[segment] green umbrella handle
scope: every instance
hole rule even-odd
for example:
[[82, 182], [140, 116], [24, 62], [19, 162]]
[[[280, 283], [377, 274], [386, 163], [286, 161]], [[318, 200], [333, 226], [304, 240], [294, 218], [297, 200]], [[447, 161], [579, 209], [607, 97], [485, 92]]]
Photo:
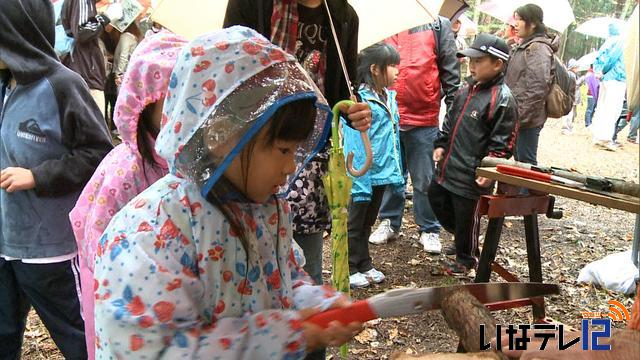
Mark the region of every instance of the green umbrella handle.
[[[346, 166], [347, 170], [352, 176], [357, 177], [363, 176], [371, 167], [373, 156], [370, 142], [367, 131], [360, 133], [364, 145], [366, 158], [365, 157], [365, 162], [360, 169], [355, 169], [353, 166], [353, 161], [354, 155], [352, 151], [347, 155], [346, 162]], [[333, 150], [339, 150], [339, 141], [338, 128], [340, 113], [340, 106], [344, 104], [348, 106], [355, 104], [355, 102], [348, 100], [342, 100], [333, 107], [333, 117], [332, 128]]]

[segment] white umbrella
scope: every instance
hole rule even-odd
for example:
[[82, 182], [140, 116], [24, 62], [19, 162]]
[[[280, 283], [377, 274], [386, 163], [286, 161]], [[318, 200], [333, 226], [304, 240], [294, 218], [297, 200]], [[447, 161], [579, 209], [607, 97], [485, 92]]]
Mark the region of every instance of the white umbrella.
[[459, 32], [459, 37], [460, 35], [464, 37], [473, 36], [477, 35], [478, 31], [478, 24], [473, 21], [463, 14], [459, 18], [461, 25]]
[[563, 32], [575, 19], [571, 6], [567, 0], [493, 0], [480, 4], [478, 10], [507, 23], [513, 15], [514, 11], [519, 7], [531, 3], [535, 4], [541, 7], [543, 11], [543, 22], [548, 27], [559, 32]]
[[598, 55], [598, 51], [594, 51], [592, 52], [587, 54], [578, 59], [577, 62], [578, 66], [578, 70], [585, 70], [589, 69], [590, 65], [593, 64]]
[[[386, 38], [413, 27], [432, 22], [441, 10], [451, 12], [465, 3], [459, 0], [396, 0], [392, 2], [388, 0], [349, 0], [349, 2], [359, 16], [359, 29], [358, 50], [373, 44]], [[227, 0], [159, 0], [150, 18], [173, 32], [181, 35], [188, 39], [194, 39], [197, 35], [222, 28], [227, 5]]]
[[354, 8], [359, 18], [358, 45], [358, 51], [389, 37], [401, 32], [417, 26], [433, 22], [438, 14], [443, 1], [419, 0], [395, 0], [391, 2], [388, 0], [349, 0], [350, 5]]
[[173, 32], [191, 40], [200, 35], [215, 30], [222, 29], [227, 6], [227, 0], [159, 0], [150, 18]]
[[621, 33], [626, 26], [623, 20], [610, 17], [596, 17], [588, 20], [578, 26], [575, 31], [586, 35], [591, 36], [602, 38], [609, 38], [609, 25], [612, 24], [617, 26]]

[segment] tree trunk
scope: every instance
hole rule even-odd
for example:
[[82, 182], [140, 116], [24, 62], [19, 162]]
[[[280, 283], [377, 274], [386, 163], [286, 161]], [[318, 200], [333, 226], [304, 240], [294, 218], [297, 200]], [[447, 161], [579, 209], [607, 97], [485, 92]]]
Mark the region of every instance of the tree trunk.
[[400, 353], [395, 353], [391, 355], [391, 360], [497, 360], [502, 359], [497, 354], [489, 352], [483, 352], [481, 353], [472, 353], [462, 354], [458, 353], [454, 354], [433, 354], [411, 355]]
[[481, 4], [481, 0], [475, 0], [475, 4], [473, 7], [473, 21], [477, 24], [479, 24], [479, 17], [480, 13], [478, 9], [479, 5]]
[[477, 299], [466, 290], [462, 289], [450, 293], [443, 298], [441, 304], [442, 314], [450, 328], [454, 330], [459, 337], [462, 345], [468, 353], [442, 354], [428, 354], [410, 355], [397, 352], [391, 355], [391, 359], [398, 360], [445, 360], [494, 359], [496, 360], [507, 359], [502, 353], [494, 350], [481, 352], [480, 345], [480, 324], [485, 324], [485, 330], [484, 338], [487, 342], [494, 337], [495, 328], [496, 322], [484, 305], [480, 303]]
[[625, 6], [625, 0], [615, 0], [614, 11], [614, 17], [617, 18], [622, 18]]
[[484, 341], [486, 342], [495, 337], [496, 322], [484, 305], [466, 290], [462, 289], [452, 292], [443, 298], [441, 305], [443, 315], [450, 328], [456, 332], [460, 339], [460, 343], [466, 352], [481, 352], [481, 340], [480, 325], [484, 323]]
[[630, 16], [631, 11], [634, 9], [634, 4], [638, 3], [637, 2], [636, 0], [626, 0], [625, 3], [621, 18], [621, 19], [625, 20], [627, 18], [626, 17]]

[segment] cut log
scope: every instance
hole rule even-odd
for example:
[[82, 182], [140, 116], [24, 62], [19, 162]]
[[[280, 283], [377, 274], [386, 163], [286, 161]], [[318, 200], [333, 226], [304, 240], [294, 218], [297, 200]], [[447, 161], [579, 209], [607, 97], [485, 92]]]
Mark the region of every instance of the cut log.
[[396, 360], [492, 360], [490, 359], [498, 360], [502, 359], [498, 354], [491, 352], [483, 352], [481, 353], [471, 353], [435, 354], [411, 355], [400, 353], [395, 353], [391, 355], [391, 359]]
[[[495, 335], [496, 322], [485, 306], [466, 290], [460, 289], [447, 294], [442, 301], [441, 307], [443, 315], [449, 327], [456, 332], [460, 339], [460, 343], [466, 352], [473, 353], [482, 351], [481, 346], [480, 325], [484, 323], [484, 342], [490, 341]], [[501, 353], [497, 353], [498, 359], [505, 356]]]

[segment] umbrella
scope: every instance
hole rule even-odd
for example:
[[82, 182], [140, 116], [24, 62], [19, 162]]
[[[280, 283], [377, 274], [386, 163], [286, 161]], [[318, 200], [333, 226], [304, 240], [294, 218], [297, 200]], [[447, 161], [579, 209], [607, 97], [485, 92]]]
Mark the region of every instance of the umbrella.
[[591, 36], [602, 38], [609, 38], [609, 25], [613, 24], [617, 26], [621, 31], [625, 28], [625, 23], [623, 20], [610, 17], [597, 17], [588, 20], [578, 26], [575, 31], [586, 35]]
[[[339, 125], [340, 105], [344, 103], [348, 105], [353, 103], [348, 100], [344, 100], [333, 106], [332, 137], [332, 146], [329, 153], [329, 157], [328, 170], [322, 179], [327, 197], [332, 219], [331, 241], [332, 247], [332, 283], [335, 288], [348, 296], [350, 292], [349, 275], [347, 226], [348, 218], [347, 206], [349, 202], [352, 183], [351, 179], [346, 173], [345, 161], [342, 147], [340, 146], [339, 129]], [[344, 358], [347, 353], [346, 345], [341, 346], [341, 354]]]
[[599, 51], [594, 51], [592, 52], [587, 54], [583, 56], [577, 60], [578, 68], [580, 71], [589, 69], [590, 65], [594, 63], [596, 58], [597, 58], [598, 52]]
[[458, 18], [461, 22], [461, 26], [459, 32], [459, 36], [467, 37], [470, 36], [475, 36], [478, 32], [478, 24], [473, 21], [463, 14]]
[[349, 4], [354, 8], [359, 18], [358, 45], [358, 51], [378, 42], [408, 29], [433, 22], [438, 14], [448, 18], [453, 18], [469, 7], [464, 0], [396, 0], [392, 2], [388, 0], [348, 0]]
[[190, 41], [199, 35], [215, 30], [222, 29], [227, 6], [227, 1], [223, 0], [159, 0], [151, 15], [151, 19], [171, 31], [184, 37]]
[[358, 45], [358, 51], [384, 39], [411, 28], [428, 23], [433, 22], [443, 1], [413, 0], [394, 0], [392, 6], [388, 0], [349, 0], [349, 4], [354, 8], [359, 18]]
[[[442, 1], [437, 1], [442, 3], [439, 9], [439, 15], [449, 18], [451, 20], [460, 17], [462, 13], [469, 9], [469, 5], [463, 0], [446, 0]], [[428, 1], [430, 0], [423, 0]]]
[[[391, 6], [389, 0], [348, 0], [358, 14], [360, 26], [358, 44], [359, 50], [381, 40], [413, 27], [432, 22], [439, 13], [449, 18], [469, 7], [463, 0], [395, 0]], [[221, 0], [160, 0], [154, 9], [151, 19], [168, 29], [188, 39], [194, 39], [197, 35], [222, 28], [227, 5], [227, 1]]]
[[518, 7], [531, 3], [538, 5], [542, 8], [544, 16], [544, 24], [548, 27], [559, 32], [563, 32], [575, 19], [571, 6], [567, 0], [493, 0], [480, 4], [478, 10], [486, 14], [496, 18], [508, 24], [510, 18]]

